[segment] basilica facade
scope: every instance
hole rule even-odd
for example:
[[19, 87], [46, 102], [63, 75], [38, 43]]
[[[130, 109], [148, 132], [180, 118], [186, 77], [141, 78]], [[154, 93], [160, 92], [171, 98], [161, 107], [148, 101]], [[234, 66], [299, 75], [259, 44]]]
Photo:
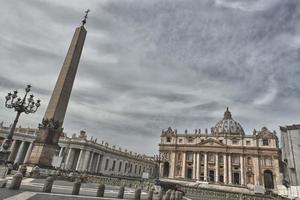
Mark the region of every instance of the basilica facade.
[[281, 185], [280, 172], [280, 150], [278, 144], [278, 139], [275, 132], [269, 131], [266, 127], [262, 127], [259, 131], [254, 130], [252, 134], [246, 134], [240, 124], [232, 118], [231, 112], [227, 108], [221, 121], [211, 128], [210, 133], [206, 128], [202, 133], [200, 128], [189, 134], [187, 130], [183, 133], [178, 133], [176, 129], [169, 128], [161, 133], [159, 148], [160, 154], [160, 177], [174, 179], [196, 181], [227, 186], [239, 186], [251, 188], [255, 186], [263, 187], [267, 190], [278, 191], [277, 185]]

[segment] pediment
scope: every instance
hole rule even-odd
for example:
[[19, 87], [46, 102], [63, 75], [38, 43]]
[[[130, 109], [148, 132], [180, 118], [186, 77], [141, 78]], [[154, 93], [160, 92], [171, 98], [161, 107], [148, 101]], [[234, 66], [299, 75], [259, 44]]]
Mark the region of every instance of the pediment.
[[222, 143], [217, 140], [210, 138], [208, 139], [207, 139], [197, 144], [197, 146], [224, 146], [226, 145]]

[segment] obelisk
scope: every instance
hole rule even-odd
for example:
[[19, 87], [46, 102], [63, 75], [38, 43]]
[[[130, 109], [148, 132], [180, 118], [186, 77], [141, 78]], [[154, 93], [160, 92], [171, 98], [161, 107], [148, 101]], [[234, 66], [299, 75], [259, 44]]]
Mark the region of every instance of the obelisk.
[[77, 27], [74, 34], [66, 56], [59, 75], [54, 89], [49, 103], [41, 124], [39, 124], [39, 132], [33, 146], [32, 152], [29, 159], [28, 164], [34, 165], [38, 165], [39, 167], [52, 168], [52, 160], [55, 153], [58, 148], [58, 144], [59, 138], [62, 133], [62, 127], [68, 104], [77, 70], [80, 59], [86, 36], [87, 32], [84, 26], [86, 22], [87, 16], [89, 10], [87, 10], [81, 26]]

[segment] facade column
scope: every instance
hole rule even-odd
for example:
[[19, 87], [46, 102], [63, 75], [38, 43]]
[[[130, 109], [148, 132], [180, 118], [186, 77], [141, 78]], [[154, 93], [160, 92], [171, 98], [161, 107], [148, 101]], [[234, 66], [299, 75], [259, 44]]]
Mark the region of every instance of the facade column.
[[28, 163], [27, 162], [29, 159], [31, 152], [32, 152], [33, 142], [30, 142], [30, 143], [25, 156], [24, 163]]
[[175, 159], [176, 161], [175, 157], [175, 155], [176, 157], [175, 152], [171, 152], [170, 159], [170, 164], [169, 162], [170, 166], [169, 173], [169, 178], [174, 178], [175, 172], [174, 174], [176, 167], [175, 168], [176, 163]]
[[228, 184], [232, 184], [232, 174], [231, 169], [232, 167], [231, 156], [229, 153], [228, 158]]
[[241, 185], [244, 185], [244, 163], [243, 154], [241, 154], [240, 157], [240, 166], [241, 180]]
[[227, 176], [227, 157], [225, 153], [223, 156], [223, 170], [224, 168], [223, 174], [223, 178], [224, 184], [227, 184], [228, 183]]
[[62, 155], [64, 150], [64, 147], [62, 147], [60, 148], [59, 157], [60, 157], [64, 156]]
[[197, 153], [197, 158], [196, 171], [196, 179], [199, 180], [200, 174], [199, 175], [200, 163], [200, 152]]
[[18, 150], [16, 158], [14, 162], [15, 163], [21, 164], [24, 151], [25, 145], [25, 141], [22, 141], [20, 146]]
[[193, 152], [193, 172], [192, 179], [196, 179], [196, 160], [197, 156], [196, 158], [196, 152]]
[[216, 153], [215, 158], [215, 182], [218, 183], [219, 181], [219, 157], [218, 153]]
[[12, 144], [10, 148], [10, 154], [8, 158], [8, 161], [11, 161], [9, 162], [13, 161], [14, 158], [13, 158], [16, 151], [16, 146], [17, 140], [13, 140]]
[[186, 152], [183, 152], [182, 168], [182, 177], [185, 178], [186, 178]]
[[79, 154], [76, 166], [76, 170], [79, 171], [80, 169], [83, 152], [83, 149], [80, 149], [80, 154]]
[[207, 172], [208, 168], [207, 163], [207, 152], [205, 152], [204, 155], [204, 181], [207, 181]]
[[91, 152], [91, 156], [88, 168], [88, 171], [91, 172], [93, 164], [94, 154], [94, 152]]

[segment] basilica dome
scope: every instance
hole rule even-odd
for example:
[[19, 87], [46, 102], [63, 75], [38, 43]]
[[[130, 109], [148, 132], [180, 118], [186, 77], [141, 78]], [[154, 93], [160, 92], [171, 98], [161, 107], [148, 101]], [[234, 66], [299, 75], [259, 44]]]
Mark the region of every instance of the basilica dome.
[[245, 135], [244, 131], [242, 127], [238, 122], [233, 119], [231, 113], [228, 108], [227, 109], [224, 114], [224, 118], [215, 125], [212, 129], [212, 133], [215, 134], [224, 134], [241, 135]]

